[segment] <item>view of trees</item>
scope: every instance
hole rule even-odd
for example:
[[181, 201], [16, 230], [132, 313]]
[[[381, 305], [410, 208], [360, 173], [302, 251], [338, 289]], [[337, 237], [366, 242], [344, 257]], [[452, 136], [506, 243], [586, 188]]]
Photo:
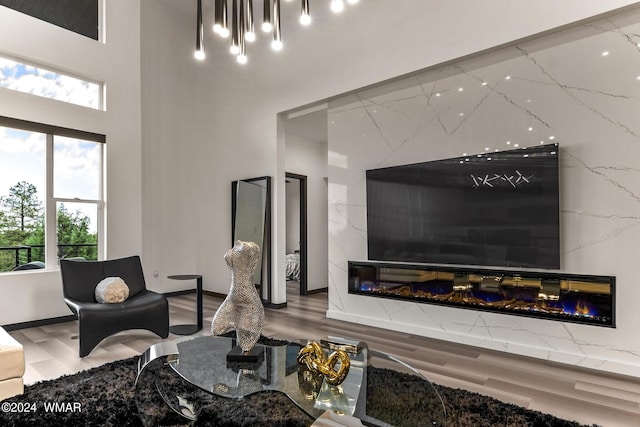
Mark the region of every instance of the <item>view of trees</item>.
[[[22, 181], [11, 187], [8, 194], [0, 198], [0, 271], [10, 271], [18, 265], [29, 262], [28, 251], [32, 252], [30, 261], [44, 261], [44, 210], [43, 203], [38, 199], [36, 187], [32, 184]], [[97, 235], [90, 232], [90, 218], [78, 211], [72, 213], [60, 203], [57, 213], [58, 257], [81, 257], [87, 259], [97, 259]], [[16, 252], [15, 248], [24, 247], [18, 251], [19, 258], [16, 262]]]

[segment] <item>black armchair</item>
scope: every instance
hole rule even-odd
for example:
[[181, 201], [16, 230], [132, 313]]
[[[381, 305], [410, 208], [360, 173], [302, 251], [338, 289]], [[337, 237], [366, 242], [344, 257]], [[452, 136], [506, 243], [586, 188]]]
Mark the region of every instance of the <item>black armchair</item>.
[[[79, 320], [79, 356], [84, 357], [106, 337], [122, 331], [134, 329], [143, 329], [151, 331], [163, 338], [169, 335], [169, 317], [168, 302], [165, 296], [146, 289], [143, 271], [139, 255], [125, 258], [101, 261], [60, 260], [64, 298], [66, 303]], [[101, 304], [96, 302], [95, 289], [99, 282], [108, 277], [121, 277], [129, 288], [129, 297], [122, 303]]]

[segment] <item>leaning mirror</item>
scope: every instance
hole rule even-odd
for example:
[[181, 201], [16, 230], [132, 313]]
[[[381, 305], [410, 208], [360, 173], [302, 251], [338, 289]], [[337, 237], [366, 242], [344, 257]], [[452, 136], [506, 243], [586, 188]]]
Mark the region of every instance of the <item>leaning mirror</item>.
[[232, 246], [239, 240], [257, 243], [261, 249], [261, 266], [254, 271], [254, 283], [257, 287], [262, 299], [265, 304], [271, 304], [271, 258], [270, 254], [271, 234], [271, 177], [260, 177], [248, 179], [232, 181]]

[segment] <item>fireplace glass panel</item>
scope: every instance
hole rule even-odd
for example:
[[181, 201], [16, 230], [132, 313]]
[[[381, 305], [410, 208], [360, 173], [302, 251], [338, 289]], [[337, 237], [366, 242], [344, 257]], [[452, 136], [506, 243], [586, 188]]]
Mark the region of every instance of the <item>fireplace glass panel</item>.
[[500, 271], [403, 264], [385, 264], [362, 262], [349, 262], [349, 293], [378, 297], [398, 299], [510, 314], [611, 327], [615, 327], [614, 304], [615, 276], [594, 276], [512, 270]]

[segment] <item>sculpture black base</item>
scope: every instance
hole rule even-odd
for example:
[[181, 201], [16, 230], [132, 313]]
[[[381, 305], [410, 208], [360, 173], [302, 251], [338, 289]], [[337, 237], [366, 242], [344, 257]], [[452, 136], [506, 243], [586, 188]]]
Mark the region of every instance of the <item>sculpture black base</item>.
[[243, 352], [240, 346], [236, 345], [228, 352], [226, 358], [228, 362], [257, 363], [262, 356], [263, 358], [264, 348], [256, 348], [255, 346], [247, 352]]

